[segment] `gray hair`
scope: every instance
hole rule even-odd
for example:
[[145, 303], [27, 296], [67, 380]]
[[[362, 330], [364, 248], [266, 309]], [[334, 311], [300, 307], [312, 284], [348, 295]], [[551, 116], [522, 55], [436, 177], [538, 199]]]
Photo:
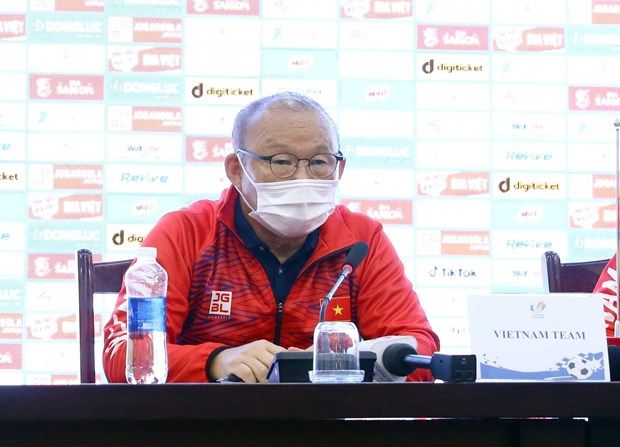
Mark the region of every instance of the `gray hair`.
[[337, 150], [341, 150], [337, 125], [332, 118], [320, 104], [313, 99], [302, 94], [294, 92], [281, 92], [268, 96], [259, 98], [240, 110], [235, 119], [232, 132], [232, 138], [235, 149], [244, 148], [246, 132], [249, 124], [253, 118], [271, 107], [276, 107], [290, 110], [294, 112], [305, 111], [315, 111], [319, 113], [334, 133], [336, 140]]

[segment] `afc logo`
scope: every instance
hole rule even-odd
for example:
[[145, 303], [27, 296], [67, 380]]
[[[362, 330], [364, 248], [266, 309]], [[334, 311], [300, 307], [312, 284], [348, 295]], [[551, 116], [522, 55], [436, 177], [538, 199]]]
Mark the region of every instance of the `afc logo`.
[[232, 292], [220, 291], [212, 291], [211, 303], [209, 310], [209, 314], [215, 316], [231, 316]]

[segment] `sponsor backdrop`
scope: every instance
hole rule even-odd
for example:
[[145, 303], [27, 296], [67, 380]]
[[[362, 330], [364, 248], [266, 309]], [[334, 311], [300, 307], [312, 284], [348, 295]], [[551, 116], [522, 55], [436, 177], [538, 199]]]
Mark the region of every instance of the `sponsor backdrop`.
[[[540, 260], [542, 252], [555, 249], [570, 261], [611, 256], [615, 248], [615, 121], [620, 115], [620, 0], [243, 0], [0, 0], [0, 384], [74, 383], [78, 380], [76, 249], [89, 247], [100, 261], [130, 257], [160, 215], [203, 197], [215, 198], [228, 184], [221, 161], [231, 151], [230, 128], [237, 110], [255, 98], [285, 89], [312, 95], [327, 108], [339, 125], [348, 166], [340, 188], [340, 203], [380, 220], [397, 248], [446, 351], [468, 351], [465, 296], [469, 292], [542, 292]], [[97, 305], [98, 335], [112, 303], [102, 299]]]

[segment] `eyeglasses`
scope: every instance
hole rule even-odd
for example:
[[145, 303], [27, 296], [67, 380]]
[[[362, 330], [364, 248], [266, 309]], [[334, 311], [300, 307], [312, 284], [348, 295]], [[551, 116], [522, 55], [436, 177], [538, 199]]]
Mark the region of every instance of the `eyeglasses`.
[[269, 161], [271, 171], [276, 177], [283, 178], [287, 178], [293, 176], [297, 171], [299, 167], [299, 162], [303, 160], [307, 162], [308, 167], [312, 175], [316, 178], [322, 179], [330, 177], [335, 171], [339, 161], [343, 161], [344, 157], [339, 150], [337, 154], [325, 153], [316, 154], [308, 159], [299, 159], [294, 155], [285, 153], [268, 156], [261, 155], [239, 148], [237, 152], [259, 160]]

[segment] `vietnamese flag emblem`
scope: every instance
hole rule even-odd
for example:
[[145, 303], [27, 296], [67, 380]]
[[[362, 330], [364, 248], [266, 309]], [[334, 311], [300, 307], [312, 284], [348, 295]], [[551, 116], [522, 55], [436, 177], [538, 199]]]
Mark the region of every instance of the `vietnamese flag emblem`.
[[325, 317], [326, 321], [351, 321], [351, 313], [350, 296], [344, 296], [338, 297], [334, 296], [329, 302], [325, 313]]

